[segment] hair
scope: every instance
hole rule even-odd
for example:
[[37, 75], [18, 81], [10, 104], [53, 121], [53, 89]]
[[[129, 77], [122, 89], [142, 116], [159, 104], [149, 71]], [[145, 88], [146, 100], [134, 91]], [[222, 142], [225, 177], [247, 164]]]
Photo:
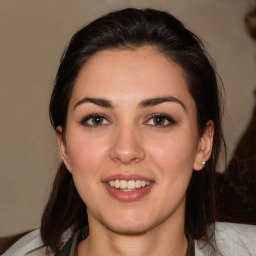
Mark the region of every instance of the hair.
[[[173, 61], [183, 69], [189, 92], [196, 103], [198, 135], [203, 135], [208, 121], [212, 120], [214, 124], [213, 150], [210, 158], [201, 172], [193, 172], [192, 177], [186, 195], [185, 224], [185, 233], [189, 241], [196, 239], [211, 243], [214, 233], [215, 209], [215, 170], [223, 139], [221, 120], [222, 110], [218, 78], [211, 60], [207, 54], [202, 43], [198, 37], [190, 31], [178, 20], [168, 13], [151, 9], [137, 9], [130, 8], [110, 13], [93, 21], [75, 34], [72, 38], [68, 47], [62, 56], [50, 102], [50, 119], [54, 130], [59, 126], [63, 126], [63, 134], [64, 138], [69, 103], [76, 80], [81, 69], [90, 58], [100, 51], [107, 49], [137, 49], [144, 46], [150, 46]], [[54, 252], [58, 252], [63, 244], [62, 237], [63, 233], [69, 229], [75, 232], [88, 224], [86, 206], [78, 194], [71, 175], [62, 162], [54, 181], [50, 197], [43, 214], [41, 224], [41, 234], [44, 244]]]

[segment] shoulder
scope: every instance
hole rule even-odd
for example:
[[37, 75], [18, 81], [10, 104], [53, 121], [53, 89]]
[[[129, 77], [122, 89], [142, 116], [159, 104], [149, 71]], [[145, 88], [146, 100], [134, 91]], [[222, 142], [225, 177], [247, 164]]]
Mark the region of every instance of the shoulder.
[[43, 256], [44, 255], [51, 256], [54, 254], [45, 254], [45, 248], [42, 247], [43, 243], [40, 234], [40, 229], [37, 229], [29, 233], [20, 239], [9, 248], [2, 256], [26, 256], [24, 255], [30, 256], [34, 256], [39, 255]]
[[[220, 253], [216, 255], [228, 256], [255, 255], [256, 251], [256, 226], [252, 225], [238, 224], [233, 223], [217, 222], [215, 225], [215, 231], [216, 247]], [[200, 249], [200, 242], [196, 242], [196, 249], [197, 255], [209, 255], [205, 252], [210, 252], [211, 250], [210, 246], [205, 247], [204, 249]]]
[[221, 251], [227, 251], [232, 252], [232, 255], [249, 255], [253, 253], [255, 254], [256, 252], [256, 226], [254, 225], [250, 225], [230, 223], [216, 223], [215, 230], [215, 236], [217, 245]]

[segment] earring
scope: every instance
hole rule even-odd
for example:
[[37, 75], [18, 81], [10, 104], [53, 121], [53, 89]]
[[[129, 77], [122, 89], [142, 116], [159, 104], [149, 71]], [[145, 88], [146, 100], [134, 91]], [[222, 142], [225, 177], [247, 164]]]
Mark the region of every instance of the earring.
[[68, 164], [68, 169], [70, 172], [71, 173], [72, 173], [72, 169], [70, 164]]
[[202, 164], [205, 165], [207, 163], [204, 161], [202, 161]]

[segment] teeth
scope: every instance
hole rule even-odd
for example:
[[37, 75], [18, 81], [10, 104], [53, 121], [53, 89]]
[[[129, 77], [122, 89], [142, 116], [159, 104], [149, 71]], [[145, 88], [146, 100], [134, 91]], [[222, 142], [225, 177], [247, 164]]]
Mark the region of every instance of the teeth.
[[127, 189], [128, 188], [127, 183], [128, 182], [124, 180], [120, 180], [120, 189]]
[[112, 187], [114, 187], [121, 190], [126, 191], [132, 191], [136, 189], [137, 188], [139, 188], [147, 186], [151, 184], [152, 183], [147, 181], [141, 180], [127, 180], [129, 181], [123, 180], [112, 180], [107, 183]]
[[141, 186], [141, 180], [136, 180], [135, 184], [136, 188], [140, 188]]
[[133, 190], [134, 190], [136, 185], [135, 186], [135, 181], [133, 180], [129, 180], [128, 183], [128, 189]]
[[113, 187], [115, 186], [115, 181], [110, 181], [109, 184], [112, 188]]
[[120, 188], [120, 181], [119, 180], [115, 180], [114, 184], [115, 188]]

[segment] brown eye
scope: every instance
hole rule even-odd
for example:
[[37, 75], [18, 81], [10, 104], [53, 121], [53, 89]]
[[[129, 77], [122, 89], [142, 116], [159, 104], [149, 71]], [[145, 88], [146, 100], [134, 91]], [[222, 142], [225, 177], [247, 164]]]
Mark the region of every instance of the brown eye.
[[166, 118], [160, 116], [158, 117], [153, 118], [154, 125], [164, 125], [166, 122]]
[[104, 116], [97, 114], [92, 114], [94, 115], [90, 115], [85, 118], [81, 121], [81, 124], [89, 126], [97, 126], [106, 125], [110, 123]]
[[103, 117], [97, 116], [93, 117], [91, 119], [92, 124], [95, 125], [101, 125], [102, 124], [104, 120]]
[[175, 122], [174, 119], [167, 115], [163, 114], [158, 114], [154, 115], [148, 120], [146, 124], [149, 125], [162, 127], [166, 127], [170, 125], [176, 124], [176, 120]]

